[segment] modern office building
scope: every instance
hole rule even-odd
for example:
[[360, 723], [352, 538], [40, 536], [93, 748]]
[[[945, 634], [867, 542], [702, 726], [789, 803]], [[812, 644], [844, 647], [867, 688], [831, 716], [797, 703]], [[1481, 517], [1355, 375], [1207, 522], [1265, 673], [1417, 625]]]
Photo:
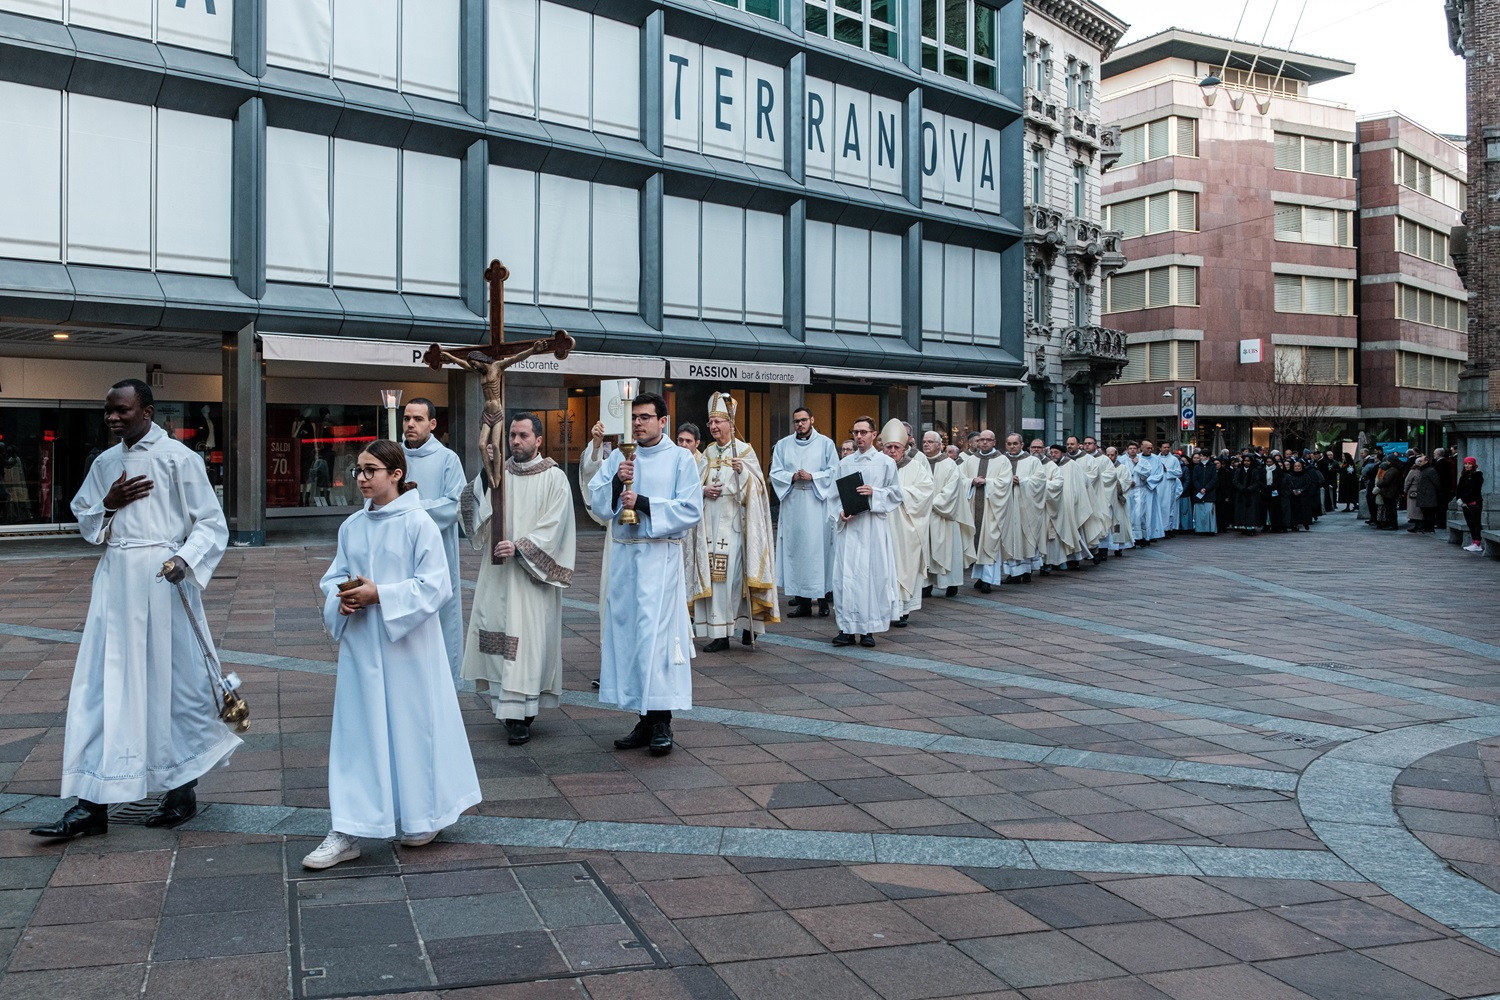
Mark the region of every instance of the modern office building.
[[382, 387], [436, 401], [450, 440], [469, 461], [480, 396], [473, 377], [424, 369], [418, 361], [427, 343], [477, 344], [487, 340], [486, 262], [505, 262], [507, 340], [570, 330], [579, 348], [568, 360], [533, 359], [513, 369], [506, 401], [544, 413], [552, 456], [573, 459], [599, 409], [599, 379], [632, 376], [669, 393], [677, 419], [701, 421], [708, 392], [729, 387], [741, 397], [742, 433], [766, 454], [799, 401], [811, 407], [822, 429], [840, 436], [855, 416], [899, 414], [957, 431], [1019, 414], [1022, 368], [1022, 0], [664, 2], [499, 0], [0, 0], [0, 436], [5, 530], [56, 530], [93, 454], [108, 443], [97, 410], [107, 386], [123, 377], [147, 377], [156, 388], [158, 420], [203, 454], [242, 543], [355, 499], [343, 472], [363, 441], [383, 431]]
[[1457, 409], [1458, 376], [1468, 355], [1467, 293], [1450, 257], [1450, 231], [1459, 224], [1467, 201], [1467, 169], [1464, 148], [1398, 114], [1385, 114], [1358, 121], [1359, 273], [1360, 286], [1359, 349], [1360, 417], [1367, 440], [1407, 442], [1428, 451], [1445, 443], [1441, 417]]
[[1051, 443], [1071, 435], [1099, 434], [1099, 387], [1121, 373], [1126, 357], [1125, 333], [1102, 326], [1103, 285], [1108, 275], [1125, 263], [1119, 234], [1105, 226], [1100, 190], [1110, 132], [1100, 115], [1099, 68], [1129, 26], [1090, 0], [1027, 0], [1025, 22], [1025, 281], [1027, 386], [1023, 393], [1021, 430]]
[[[1105, 280], [1104, 324], [1127, 331], [1128, 357], [1122, 375], [1103, 389], [1104, 438], [1191, 442], [1200, 446], [1311, 445], [1305, 426], [1354, 437], [1357, 407], [1355, 115], [1350, 108], [1313, 98], [1316, 84], [1354, 72], [1347, 62], [1171, 29], [1117, 49], [1103, 65], [1104, 119], [1120, 126], [1118, 160], [1103, 182], [1107, 229], [1122, 231], [1128, 264]], [[1185, 389], [1196, 396], [1191, 430], [1183, 430], [1180, 419]], [[1222, 80], [1216, 88], [1199, 86], [1209, 76]]]

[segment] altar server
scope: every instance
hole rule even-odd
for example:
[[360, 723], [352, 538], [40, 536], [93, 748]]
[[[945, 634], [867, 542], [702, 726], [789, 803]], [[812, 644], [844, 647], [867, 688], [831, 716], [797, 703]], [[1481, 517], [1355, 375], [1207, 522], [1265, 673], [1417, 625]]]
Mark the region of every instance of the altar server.
[[856, 492], [866, 498], [869, 510], [847, 515], [840, 501], [829, 505], [830, 519], [836, 533], [833, 574], [834, 612], [839, 631], [832, 644], [843, 647], [858, 641], [863, 647], [875, 646], [874, 633], [888, 631], [891, 622], [901, 617], [901, 602], [888, 517], [902, 502], [903, 495], [894, 461], [874, 447], [876, 426], [872, 417], [859, 417], [853, 424], [854, 453], [840, 460], [835, 481], [858, 472], [863, 479]]
[[774, 446], [769, 477], [780, 503], [777, 531], [777, 584], [792, 606], [787, 618], [810, 617], [812, 601], [817, 600], [819, 616], [826, 617], [829, 612], [827, 596], [830, 591], [834, 534], [825, 509], [838, 498], [834, 478], [840, 457], [832, 440], [816, 431], [813, 416], [805, 407], [793, 410], [793, 432]]

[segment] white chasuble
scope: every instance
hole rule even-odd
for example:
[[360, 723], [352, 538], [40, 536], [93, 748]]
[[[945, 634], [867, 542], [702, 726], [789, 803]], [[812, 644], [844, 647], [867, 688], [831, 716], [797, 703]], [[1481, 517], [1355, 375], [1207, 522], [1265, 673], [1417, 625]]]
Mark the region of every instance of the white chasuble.
[[962, 586], [964, 572], [964, 523], [971, 515], [971, 505], [966, 502], [965, 484], [958, 463], [944, 455], [928, 461], [934, 483], [933, 502], [928, 524], [929, 549], [927, 581], [934, 589]]
[[1114, 492], [1111, 499], [1110, 547], [1116, 552], [1133, 547], [1135, 537], [1132, 524], [1134, 503], [1132, 493], [1134, 486], [1134, 466], [1126, 456], [1121, 456], [1114, 462]]
[[[200, 598], [224, 552], [228, 537], [227, 523], [204, 470], [203, 459], [154, 424], [128, 452], [121, 441], [97, 456], [71, 506], [84, 540], [104, 547], [94, 574], [87, 615], [70, 688], [63, 751], [61, 794], [100, 803], [132, 802], [191, 782], [227, 758], [241, 742], [218, 717], [216, 697], [191, 621], [195, 618], [210, 643]], [[148, 476], [155, 485], [149, 494], [107, 515], [102, 500], [120, 474]], [[187, 576], [175, 587], [158, 576], [165, 561], [175, 555], [187, 564]]]
[[[726, 447], [712, 441], [703, 452], [702, 486], [720, 485], [722, 492], [716, 500], [704, 495], [702, 519], [688, 542], [694, 546], [699, 579], [688, 579], [694, 632], [698, 637], [713, 638], [730, 637], [750, 628], [754, 634], [764, 633], [766, 623], [779, 621], [779, 607], [776, 595], [774, 541], [764, 474], [751, 445], [734, 439]], [[736, 474], [732, 462], [738, 459], [741, 469]]]
[[440, 531], [445, 555], [448, 561], [452, 594], [441, 610], [439, 616], [451, 671], [455, 684], [460, 681], [464, 636], [458, 541], [459, 533], [459, 500], [466, 479], [460, 458], [431, 435], [424, 444], [415, 449], [403, 448], [406, 458], [405, 480], [416, 485], [422, 504]]
[[903, 614], [920, 609], [923, 589], [926, 585], [930, 549], [928, 526], [934, 495], [933, 480], [927, 460], [919, 454], [915, 457], [908, 455], [898, 466], [898, 478], [904, 499], [888, 519], [891, 529], [893, 553]]
[[562, 591], [572, 583], [576, 546], [572, 498], [567, 477], [552, 459], [537, 456], [523, 465], [510, 458], [505, 467], [504, 515], [507, 527], [501, 537], [516, 543], [516, 555], [497, 565], [489, 556], [494, 542], [491, 497], [483, 474], [466, 487], [463, 497], [464, 524], [475, 547], [484, 552], [474, 595], [463, 665], [463, 678], [474, 680], [481, 695], [488, 694], [497, 719], [528, 719], [539, 709], [557, 707], [562, 689]]
[[608, 610], [601, 635], [600, 700], [640, 714], [655, 710], [683, 710], [691, 708], [690, 656], [695, 655], [688, 612], [682, 540], [701, 519], [702, 493], [699, 470], [692, 453], [667, 440], [665, 434], [656, 445], [636, 447], [632, 490], [647, 501], [635, 525], [619, 523], [622, 486], [616, 474], [624, 456], [618, 450], [596, 471], [587, 488], [590, 505], [596, 516], [611, 523], [609, 574], [601, 589], [607, 592]]
[[870, 634], [888, 631], [890, 622], [901, 617], [901, 602], [888, 516], [902, 504], [903, 495], [895, 462], [874, 448], [844, 457], [839, 464], [835, 480], [859, 471], [865, 484], [873, 488], [868, 511], [843, 521], [841, 505], [835, 501], [828, 506], [835, 533], [834, 579], [833, 586], [836, 622], [841, 632], [853, 635]]
[[[827, 504], [838, 501], [834, 480], [839, 458], [835, 445], [829, 438], [813, 430], [805, 440], [790, 434], [777, 443], [773, 451], [769, 479], [780, 503], [776, 546], [778, 587], [785, 596], [822, 599], [830, 592], [833, 549], [833, 531], [827, 515]], [[798, 471], [807, 471], [812, 479], [793, 479]]]
[[[450, 596], [449, 575], [438, 529], [425, 511], [417, 491], [408, 491], [377, 510], [368, 503], [340, 526], [336, 556], [319, 584], [325, 595], [324, 621], [340, 648], [329, 751], [329, 798], [332, 830], [358, 837], [391, 838], [401, 833], [424, 833], [449, 827], [461, 813], [482, 798], [452, 678], [448, 670], [439, 612]], [[379, 601], [346, 617], [339, 612], [338, 584], [353, 576], [375, 583]]]

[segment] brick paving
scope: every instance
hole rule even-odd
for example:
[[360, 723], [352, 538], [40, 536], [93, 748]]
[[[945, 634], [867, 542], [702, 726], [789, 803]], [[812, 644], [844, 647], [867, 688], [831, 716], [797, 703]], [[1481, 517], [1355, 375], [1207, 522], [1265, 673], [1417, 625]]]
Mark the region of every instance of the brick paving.
[[947, 998], [1426, 998], [1500, 995], [1500, 871], [1500, 566], [1428, 537], [1378, 535], [1334, 513], [1308, 535], [1180, 539], [1089, 570], [933, 601], [871, 651], [828, 647], [832, 619], [784, 622], [760, 645], [694, 660], [697, 715], [680, 719], [677, 751], [661, 759], [609, 747], [632, 720], [596, 702], [598, 531], [581, 531], [582, 564], [564, 606], [567, 704], [539, 718], [532, 743], [516, 749], [472, 694], [460, 698], [486, 801], [435, 844], [412, 850], [365, 840], [360, 861], [315, 875], [297, 863], [327, 827], [326, 762], [336, 651], [321, 628], [316, 582], [332, 553], [331, 544], [230, 551], [204, 603], [225, 659], [244, 679], [255, 727], [229, 767], [202, 779], [200, 817], [174, 832], [116, 823], [107, 837], [47, 846], [24, 831], [57, 813], [63, 715], [94, 557], [85, 545], [59, 542], [32, 556], [0, 555], [0, 997], [320, 997], [380, 993], [463, 998]]

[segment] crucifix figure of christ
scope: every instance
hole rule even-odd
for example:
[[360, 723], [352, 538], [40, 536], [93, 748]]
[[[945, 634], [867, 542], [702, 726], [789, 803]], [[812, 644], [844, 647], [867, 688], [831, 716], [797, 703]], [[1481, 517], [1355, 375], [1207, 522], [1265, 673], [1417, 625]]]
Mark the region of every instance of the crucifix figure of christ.
[[[423, 356], [424, 364], [437, 371], [448, 363], [480, 376], [484, 400], [483, 414], [478, 441], [481, 462], [490, 489], [492, 506], [492, 536], [498, 541], [504, 537], [504, 472], [507, 449], [504, 394], [504, 373], [507, 368], [536, 354], [550, 353], [559, 360], [565, 359], [576, 343], [564, 330], [555, 330], [551, 338], [507, 343], [504, 338], [504, 284], [510, 273], [499, 260], [492, 260], [483, 275], [489, 286], [490, 299], [489, 320], [490, 342], [484, 349], [470, 349], [460, 355], [462, 349], [446, 350], [434, 342]], [[497, 564], [504, 561], [491, 551], [492, 561]]]

